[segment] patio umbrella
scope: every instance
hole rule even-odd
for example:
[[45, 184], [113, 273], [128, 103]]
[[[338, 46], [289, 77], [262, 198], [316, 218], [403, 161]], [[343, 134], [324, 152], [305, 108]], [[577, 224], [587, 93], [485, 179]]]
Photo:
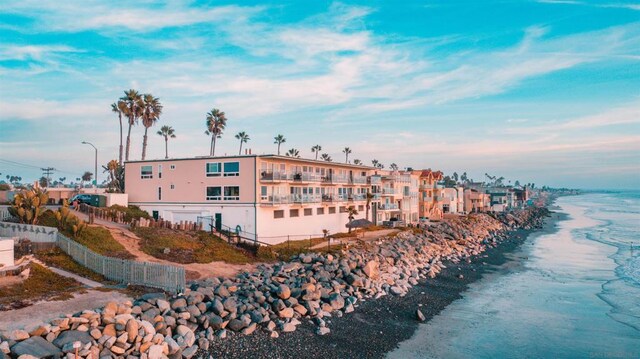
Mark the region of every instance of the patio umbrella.
[[356, 228], [364, 228], [374, 226], [374, 224], [370, 221], [366, 219], [356, 219], [346, 224], [346, 227], [351, 229]]

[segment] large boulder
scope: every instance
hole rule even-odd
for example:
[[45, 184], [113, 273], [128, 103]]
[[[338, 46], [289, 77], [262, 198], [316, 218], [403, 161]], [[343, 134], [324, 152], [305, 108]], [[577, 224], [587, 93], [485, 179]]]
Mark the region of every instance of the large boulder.
[[368, 277], [372, 279], [377, 279], [379, 276], [379, 263], [376, 261], [370, 261], [364, 266], [363, 271], [367, 276]]
[[47, 341], [41, 337], [32, 337], [14, 345], [11, 349], [12, 354], [16, 357], [23, 355], [30, 355], [37, 358], [41, 358], [58, 357], [62, 355], [62, 353], [59, 348]]
[[91, 342], [92, 340], [91, 336], [86, 332], [74, 330], [68, 330], [70, 331], [65, 331], [60, 334], [52, 343], [60, 348], [67, 344], [79, 341], [84, 345]]
[[276, 293], [280, 299], [287, 300], [291, 295], [291, 291], [289, 287], [287, 285], [281, 284], [278, 288], [276, 292]]

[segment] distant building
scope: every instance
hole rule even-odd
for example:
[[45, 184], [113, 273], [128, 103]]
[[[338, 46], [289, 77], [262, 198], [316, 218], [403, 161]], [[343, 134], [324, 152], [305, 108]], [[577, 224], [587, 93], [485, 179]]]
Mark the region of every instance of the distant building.
[[441, 171], [433, 171], [429, 169], [427, 170], [420, 171], [419, 183], [419, 212], [420, 219], [429, 220], [441, 220], [443, 217], [443, 208], [442, 203], [444, 199], [443, 196], [444, 186], [442, 182], [443, 174]]
[[375, 208], [375, 223], [380, 224], [395, 221], [401, 222], [406, 225], [411, 223], [416, 224], [419, 218], [419, 206], [418, 191], [419, 175], [408, 171], [377, 171], [371, 178], [372, 190], [376, 198], [377, 204]]

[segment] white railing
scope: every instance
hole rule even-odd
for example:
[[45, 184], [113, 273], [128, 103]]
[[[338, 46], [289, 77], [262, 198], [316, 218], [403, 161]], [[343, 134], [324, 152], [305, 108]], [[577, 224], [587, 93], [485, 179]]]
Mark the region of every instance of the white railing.
[[379, 204], [378, 207], [379, 210], [395, 210], [399, 209], [399, 208], [398, 204]]

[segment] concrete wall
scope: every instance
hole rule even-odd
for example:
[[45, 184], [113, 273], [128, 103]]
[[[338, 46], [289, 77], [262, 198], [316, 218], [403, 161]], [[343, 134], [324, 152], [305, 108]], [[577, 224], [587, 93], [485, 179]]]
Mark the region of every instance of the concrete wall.
[[41, 226], [4, 222], [0, 222], [0, 236], [5, 237], [10, 237], [27, 238], [34, 242], [51, 243], [56, 241], [58, 231], [56, 228]]
[[15, 241], [14, 238], [4, 237], [0, 237], [0, 267], [4, 266], [5, 267], [9, 267], [14, 265], [14, 245]]
[[106, 198], [106, 206], [109, 207], [113, 205], [117, 205], [125, 207], [129, 206], [128, 205], [128, 194], [124, 193], [105, 193], [104, 195]]

